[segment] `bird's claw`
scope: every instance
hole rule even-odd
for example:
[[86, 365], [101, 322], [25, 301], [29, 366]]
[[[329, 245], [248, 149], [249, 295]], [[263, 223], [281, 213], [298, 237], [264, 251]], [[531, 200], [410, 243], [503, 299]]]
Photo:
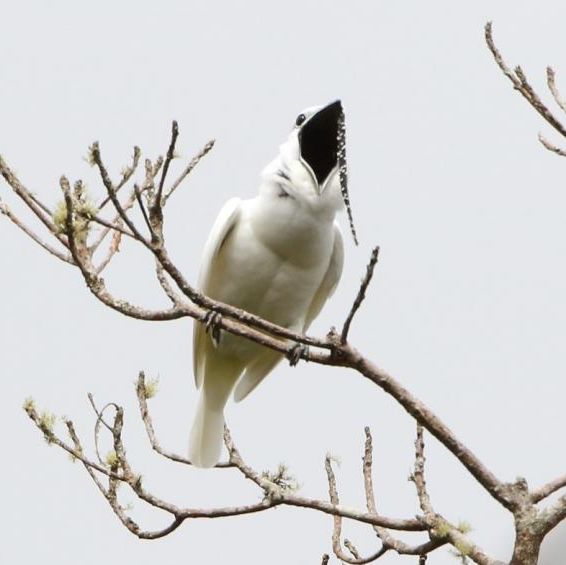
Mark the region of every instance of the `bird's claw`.
[[300, 343], [295, 343], [287, 352], [286, 356], [289, 361], [290, 366], [295, 367], [301, 358], [308, 359], [309, 348], [307, 345]]
[[222, 319], [222, 315], [217, 312], [210, 310], [205, 316], [203, 322], [205, 326], [205, 332], [209, 334], [215, 346], [219, 346], [221, 335], [221, 330], [220, 323]]

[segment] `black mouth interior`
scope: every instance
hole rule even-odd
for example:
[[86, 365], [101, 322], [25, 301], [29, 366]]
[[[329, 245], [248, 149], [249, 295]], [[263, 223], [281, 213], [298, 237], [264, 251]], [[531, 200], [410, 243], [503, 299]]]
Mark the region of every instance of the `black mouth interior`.
[[336, 101], [317, 112], [305, 123], [299, 132], [299, 140], [301, 155], [313, 170], [320, 187], [337, 164], [338, 138], [339, 119], [343, 112], [340, 101]]

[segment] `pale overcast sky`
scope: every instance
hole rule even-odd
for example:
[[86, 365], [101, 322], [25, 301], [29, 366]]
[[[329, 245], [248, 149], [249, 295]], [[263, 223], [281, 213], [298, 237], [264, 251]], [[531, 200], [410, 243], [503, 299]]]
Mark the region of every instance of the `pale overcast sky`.
[[[93, 195], [100, 189], [84, 157], [89, 143], [98, 138], [114, 174], [127, 162], [136, 143], [151, 157], [165, 150], [172, 118], [180, 121], [180, 151], [186, 160], [212, 136], [219, 142], [174, 201], [168, 227], [169, 252], [194, 282], [201, 248], [220, 206], [231, 196], [253, 196], [262, 167], [274, 157], [300, 109], [341, 97], [347, 116], [351, 198], [361, 244], [357, 249], [346, 237], [346, 267], [339, 289], [311, 330], [320, 335], [344, 320], [373, 244], [381, 244], [381, 260], [366, 302], [351, 331], [352, 342], [429, 405], [502, 480], [522, 475], [535, 487], [566, 471], [565, 428], [566, 234], [566, 160], [546, 152], [535, 139], [540, 130], [557, 139], [500, 74], [483, 42], [483, 25], [493, 19], [496, 42], [511, 64], [521, 64], [535, 86], [544, 92], [545, 65], [554, 65], [566, 92], [566, 3], [553, 1], [472, 1], [280, 2], [74, 2], [2, 2], [0, 152], [30, 188], [52, 205], [59, 199], [58, 175], [85, 178]], [[149, 450], [137, 414], [133, 384], [139, 369], [160, 378], [160, 391], [151, 406], [162, 443], [184, 452], [196, 397], [191, 370], [190, 322], [145, 323], [128, 319], [103, 307], [86, 289], [77, 272], [45, 254], [0, 217], [2, 401], [2, 502], [0, 562], [13, 564], [224, 563], [318, 565], [323, 552], [330, 552], [331, 517], [304, 510], [280, 509], [248, 517], [187, 523], [166, 539], [144, 543], [123, 529], [82, 468], [57, 449], [48, 447], [20, 409], [25, 398], [32, 395], [39, 406], [74, 419], [80, 434], [90, 446], [93, 422], [85, 394], [91, 391], [100, 402], [115, 401], [125, 406], [128, 452], [149, 489], [182, 505], [202, 506], [258, 500], [258, 493], [231, 472], [190, 470], [163, 463]], [[329, 451], [342, 461], [337, 473], [342, 503], [362, 508], [361, 456], [365, 424], [374, 432], [376, 488], [382, 513], [405, 518], [418, 511], [414, 489], [406, 480], [412, 463], [414, 424], [390, 398], [355, 373], [303, 364], [294, 369], [282, 364], [245, 403], [229, 407], [226, 417], [244, 456], [258, 469], [273, 468], [284, 460], [299, 479], [304, 495], [326, 497], [323, 457]], [[498, 559], [510, 557], [512, 521], [435, 441], [428, 439], [428, 478], [435, 507], [450, 519], [470, 522], [472, 538]], [[160, 304], [147, 259], [127, 244], [105, 276], [113, 291], [140, 304]], [[541, 564], [560, 565], [566, 552], [565, 526], [548, 537]], [[378, 547], [368, 527], [345, 525], [346, 534], [366, 553]], [[159, 527], [166, 520], [135, 502], [133, 511], [145, 527]], [[430, 556], [428, 565], [456, 563], [444, 548]], [[22, 209], [3, 182], [0, 194], [16, 211]], [[389, 555], [381, 563], [416, 564], [416, 560]]]

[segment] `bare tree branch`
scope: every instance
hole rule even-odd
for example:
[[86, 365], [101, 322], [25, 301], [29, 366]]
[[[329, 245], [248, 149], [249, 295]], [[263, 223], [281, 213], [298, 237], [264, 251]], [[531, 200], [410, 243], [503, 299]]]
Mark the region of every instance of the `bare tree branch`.
[[159, 211], [160, 212], [163, 204], [162, 199], [164, 184], [170, 163], [174, 157], [176, 143], [179, 133], [177, 121], [172, 121], [172, 127], [171, 140], [163, 166], [158, 189], [153, 203], [149, 210], [153, 213]]
[[[98, 248], [103, 242], [107, 235], [114, 229], [111, 227], [106, 227], [100, 234], [100, 236], [88, 247], [93, 255]], [[136, 195], [133, 189], [132, 192], [127, 200], [123, 205], [123, 209], [126, 211], [130, 210], [133, 205], [136, 201]], [[109, 223], [113, 226], [117, 225], [121, 227], [122, 223], [120, 215], [116, 214], [115, 216]]]
[[[178, 527], [187, 518], [215, 518], [260, 512], [281, 505], [304, 507], [366, 523], [408, 531], [418, 531], [424, 528], [418, 519], [398, 520], [344, 508], [334, 502], [327, 502], [296, 496], [282, 483], [273, 482], [269, 475], [257, 473], [246, 464], [235, 447], [227, 429], [225, 437], [230, 457], [229, 463], [218, 466], [235, 468], [258, 485], [265, 495], [260, 502], [244, 505], [207, 509], [179, 507], [156, 496], [145, 489], [140, 475], [134, 472], [128, 461], [122, 437], [124, 414], [122, 407], [110, 402], [101, 411], [97, 408], [91, 396], [88, 396], [96, 415], [95, 430], [95, 445], [98, 445], [98, 435], [103, 427], [111, 433], [114, 449], [113, 455], [105, 461], [98, 455], [100, 462], [96, 463], [86, 457], [80, 441], [71, 422], [67, 419], [66, 424], [73, 443], [73, 448], [58, 438], [53, 429], [54, 417], [39, 416], [32, 402], [26, 403], [25, 409], [31, 419], [49, 442], [58, 446], [80, 460], [118, 518], [128, 530], [140, 538], [153, 539], [166, 535]], [[171, 515], [173, 521], [162, 530], [145, 531], [132, 519], [118, 501], [118, 483], [125, 483], [140, 500]], [[167, 458], [186, 465], [191, 464], [185, 459], [162, 450], [155, 434], [147, 406], [147, 390], [144, 377], [141, 372], [137, 386], [137, 395], [143, 420], [153, 448]], [[103, 414], [108, 406], [114, 408], [114, 417], [112, 425], [104, 419]], [[108, 479], [108, 487], [104, 486], [97, 473]]]
[[119, 250], [121, 242], [121, 236], [122, 234], [118, 231], [114, 231], [112, 237], [111, 242], [108, 248], [107, 253], [103, 260], [97, 265], [94, 271], [96, 275], [100, 275], [100, 274], [108, 265]]
[[553, 505], [542, 513], [543, 517], [542, 529], [545, 535], [553, 529], [564, 520], [566, 519], [566, 495], [564, 495]]
[[153, 231], [149, 217], [142, 199], [141, 192], [137, 184], [134, 184], [134, 191], [138, 204], [146, 225], [153, 237]]
[[[541, 100], [529, 83], [521, 67], [517, 66], [514, 71], [507, 66], [495, 44], [493, 39], [492, 28], [492, 23], [488, 22], [485, 26], [485, 36], [486, 42], [497, 64], [502, 71], [512, 83], [514, 87], [529, 103], [550, 125], [564, 137], [566, 137], [566, 127], [558, 120]], [[554, 77], [552, 75], [552, 83]]]
[[417, 422], [417, 438], [415, 442], [415, 460], [414, 469], [411, 479], [415, 484], [420, 505], [424, 519], [430, 528], [431, 542], [444, 540], [449, 543], [457, 550], [457, 554], [462, 557], [464, 562], [467, 557], [479, 565], [504, 565], [502, 562], [492, 559], [480, 548], [469, 540], [460, 529], [449, 522], [434, 510], [427, 490], [425, 476], [425, 459], [424, 450], [423, 427]]
[[61, 252], [42, 240], [38, 235], [24, 224], [10, 209], [0, 198], [0, 214], [4, 215], [29, 237], [49, 253], [62, 261], [72, 265], [74, 265], [72, 258], [67, 254]]
[[35, 215], [48, 230], [63, 246], [68, 248], [68, 244], [65, 237], [60, 233], [51, 219], [51, 216], [46, 215], [45, 210], [49, 210], [46, 206], [37, 204], [37, 199], [19, 180], [15, 174], [8, 166], [0, 154], [0, 173], [8, 184], [14, 191], [17, 195]]
[[421, 509], [425, 517], [431, 518], [435, 515], [427, 490], [424, 472], [425, 464], [423, 430], [421, 423], [417, 423], [417, 438], [415, 442], [415, 464], [412, 478], [415, 484]]
[[99, 143], [94, 141], [90, 149], [90, 155], [100, 174], [103, 184], [106, 189], [109, 199], [120, 216], [122, 220], [127, 226], [132, 234], [132, 236], [147, 247], [150, 247], [146, 239], [142, 236], [133, 222], [129, 217], [118, 199], [116, 189], [111, 180], [101, 157]]
[[[350, 557], [343, 551], [340, 539], [341, 535], [342, 519], [340, 515], [335, 515], [333, 522], [332, 544], [335, 555], [342, 561], [354, 565], [361, 565], [375, 561], [385, 554], [388, 548], [383, 546], [373, 554], [363, 559], [350, 541], [345, 540], [345, 545], [353, 556], [353, 558]], [[340, 505], [336, 484], [336, 479], [332, 468], [330, 455], [327, 455], [325, 459], [325, 468], [327, 476], [330, 501], [336, 506]]]
[[558, 105], [562, 110], [562, 111], [566, 113], [566, 103], [562, 97], [556, 85], [555, 80], [555, 72], [549, 65], [547, 68], [547, 82], [549, 89], [553, 95], [554, 99]]
[[[377, 536], [382, 542], [382, 548], [384, 552], [391, 549], [402, 555], [425, 555], [431, 552], [435, 549], [445, 544], [446, 540], [434, 539], [416, 546], [412, 546], [392, 536], [388, 530], [374, 525], [374, 530]], [[363, 463], [363, 468], [364, 488], [368, 512], [377, 514], [372, 475], [373, 453], [373, 439], [369, 427], [365, 427], [365, 434], [366, 438], [365, 441]]]
[[344, 323], [341, 335], [341, 344], [346, 344], [349, 330], [355, 314], [360, 307], [365, 297], [365, 294], [373, 276], [373, 273], [378, 260], [379, 250], [378, 246], [373, 249], [368, 266], [367, 264], [366, 273], [362, 281], [357, 295], [350, 311]]
[[410, 414], [444, 445], [464, 466], [479, 483], [499, 502], [506, 508], [512, 511], [516, 504], [507, 486], [496, 478], [494, 474], [478, 459], [476, 455], [459, 440], [455, 435], [437, 416], [387, 373], [380, 369], [349, 346], [345, 345], [339, 355], [343, 358], [342, 366], [354, 368], [389, 394]]
[[536, 490], [531, 493], [531, 501], [536, 504], [562, 488], [566, 487], [566, 474], [553, 480]]
[[116, 222], [116, 223], [109, 222], [104, 219], [97, 216], [94, 216], [89, 219], [93, 222], [101, 225], [108, 229], [108, 230], [117, 232], [122, 235], [126, 235], [126, 236], [131, 238], [136, 239], [134, 235], [129, 231], [123, 228], [120, 223]]
[[553, 144], [548, 140], [541, 134], [539, 132], [538, 137], [538, 138], [541, 144], [548, 150], [560, 156], [566, 156], [566, 150], [564, 150]]
[[[139, 147], [135, 146], [133, 155], [132, 160], [132, 164], [128, 167], [124, 168], [120, 182], [116, 185], [115, 192], [118, 192], [131, 178], [135, 172], [139, 163], [139, 160], [141, 156], [141, 151]], [[110, 200], [110, 199], [107, 195], [99, 205], [97, 209], [102, 210]]]
[[199, 163], [201, 159], [209, 153], [214, 146], [216, 140], [211, 140], [206, 143], [202, 150], [196, 155], [193, 157], [187, 166], [178, 178], [172, 185], [168, 192], [163, 196], [163, 204], [164, 206], [173, 193], [192, 171]]

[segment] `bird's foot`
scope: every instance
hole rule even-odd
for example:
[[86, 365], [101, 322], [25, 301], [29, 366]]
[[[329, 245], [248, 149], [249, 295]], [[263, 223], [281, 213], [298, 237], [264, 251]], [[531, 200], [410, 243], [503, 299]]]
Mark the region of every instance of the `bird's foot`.
[[296, 343], [288, 350], [286, 356], [289, 361], [290, 366], [296, 366], [301, 358], [308, 360], [309, 347], [307, 345], [300, 343]]
[[220, 323], [222, 319], [222, 315], [217, 312], [210, 310], [205, 316], [203, 322], [205, 326], [205, 332], [209, 334], [213, 342], [216, 347], [219, 345], [221, 336], [221, 330]]

